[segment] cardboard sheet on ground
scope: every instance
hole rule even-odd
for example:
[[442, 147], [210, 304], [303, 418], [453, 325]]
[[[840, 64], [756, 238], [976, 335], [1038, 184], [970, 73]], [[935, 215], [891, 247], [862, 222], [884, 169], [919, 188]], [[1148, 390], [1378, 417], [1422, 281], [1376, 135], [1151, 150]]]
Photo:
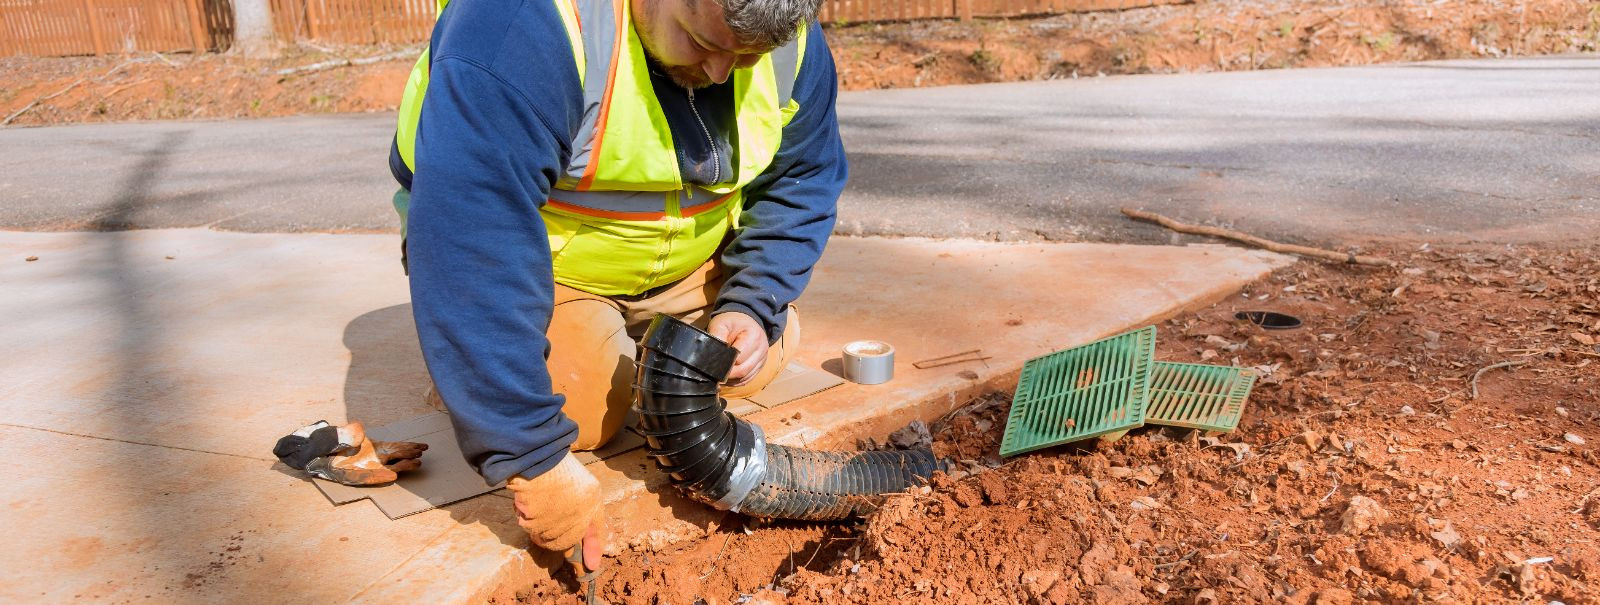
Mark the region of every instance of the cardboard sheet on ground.
[[422, 458], [423, 463], [421, 469], [401, 473], [398, 482], [379, 487], [351, 487], [319, 479], [313, 480], [319, 489], [337, 506], [365, 498], [371, 500], [390, 520], [411, 515], [498, 489], [501, 485], [489, 485], [467, 464], [460, 450], [448, 414], [434, 413], [368, 430], [368, 435], [375, 440], [421, 442], [430, 446]]
[[[805, 366], [797, 362], [791, 362], [764, 390], [746, 398], [762, 408], [769, 409], [815, 394], [844, 383], [843, 379], [822, 370]], [[729, 401], [729, 409], [734, 408], [737, 400]]]
[[[399, 481], [382, 487], [352, 487], [317, 479], [312, 481], [336, 506], [368, 498], [392, 520], [500, 489], [504, 484], [489, 485], [466, 463], [460, 451], [448, 414], [435, 413], [368, 430], [369, 436], [375, 440], [420, 442], [428, 444], [421, 469], [401, 473]], [[766, 389], [748, 398], [728, 401], [729, 409], [739, 416], [779, 406], [842, 384], [843, 380], [824, 371], [795, 362], [788, 365]], [[602, 449], [578, 454], [580, 461], [586, 465], [644, 446], [644, 439], [630, 430], [625, 430]]]

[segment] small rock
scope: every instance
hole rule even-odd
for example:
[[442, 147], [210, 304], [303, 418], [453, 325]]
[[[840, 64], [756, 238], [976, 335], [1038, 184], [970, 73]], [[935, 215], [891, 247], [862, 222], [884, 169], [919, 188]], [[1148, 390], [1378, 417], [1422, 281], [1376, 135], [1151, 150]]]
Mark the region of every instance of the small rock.
[[892, 433], [887, 440], [896, 448], [907, 449], [930, 446], [932, 442], [932, 435], [927, 425], [922, 420], [914, 420], [905, 427]]
[[1282, 466], [1283, 470], [1294, 474], [1297, 479], [1304, 479], [1308, 472], [1307, 463], [1300, 460], [1293, 460], [1284, 463]]
[[1400, 414], [1406, 416], [1415, 415], [1415, 409], [1408, 405], [1403, 405], [1400, 410]]
[[1192, 600], [1193, 605], [1214, 605], [1219, 602], [1216, 593], [1213, 589], [1207, 588], [1199, 591]]
[[1139, 468], [1132, 473], [1132, 479], [1147, 486], [1152, 485], [1157, 482], [1164, 472], [1159, 466], [1147, 465]]
[[1567, 409], [1563, 407], [1557, 406], [1554, 410], [1557, 415], [1564, 418], [1568, 417], [1569, 414]]
[[176, 257], [173, 255], [166, 255], [165, 258], [167, 260], [174, 260]]
[[1307, 447], [1309, 451], [1314, 452], [1320, 448], [1323, 442], [1322, 437], [1318, 432], [1308, 430], [1296, 436], [1295, 441]]
[[798, 420], [802, 418], [802, 413], [800, 412], [796, 412], [790, 417], [793, 419]]
[[1566, 441], [1575, 445], [1584, 445], [1586, 442], [1582, 437], [1572, 433], [1567, 433], [1563, 436]]
[[775, 590], [762, 589], [753, 594], [746, 605], [780, 605], [788, 602], [786, 593]]
[[25, 258], [26, 263], [27, 262], [33, 262], [39, 260], [39, 256], [29, 256]]
[[1132, 500], [1129, 505], [1135, 510], [1152, 510], [1162, 508], [1161, 504], [1149, 496], [1140, 496]]
[[1218, 357], [1219, 355], [1216, 350], [1211, 349], [1207, 349], [1202, 352], [1200, 357], [1201, 361], [1209, 361]]
[[1437, 540], [1446, 548], [1454, 548], [1462, 539], [1460, 535], [1449, 521], [1443, 521], [1442, 526], [1437, 531], [1430, 532], [1430, 536]]
[[1021, 581], [1026, 592], [1036, 602], [1048, 602], [1047, 595], [1052, 587], [1059, 581], [1062, 575], [1060, 571], [1044, 569], [1033, 569], [1022, 574]]
[[1450, 445], [1453, 449], [1460, 450], [1466, 450], [1469, 446], [1465, 441], [1458, 439], [1452, 441]]
[[1375, 501], [1365, 496], [1356, 495], [1352, 497], [1346, 509], [1341, 518], [1340, 532], [1348, 535], [1357, 536], [1384, 522], [1387, 517], [1387, 512]]

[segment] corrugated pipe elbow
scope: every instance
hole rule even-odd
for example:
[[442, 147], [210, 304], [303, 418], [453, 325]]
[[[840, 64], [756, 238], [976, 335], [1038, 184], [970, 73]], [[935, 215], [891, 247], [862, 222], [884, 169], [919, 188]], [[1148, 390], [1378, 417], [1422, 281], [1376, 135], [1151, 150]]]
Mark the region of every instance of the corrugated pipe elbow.
[[760, 428], [729, 413], [717, 389], [731, 368], [737, 352], [732, 346], [676, 318], [661, 314], [652, 321], [643, 339], [637, 367], [635, 409], [639, 417], [639, 429], [647, 441], [648, 453], [689, 497], [717, 508], [759, 517], [810, 520], [830, 520], [862, 515], [876, 508], [885, 494], [895, 493], [923, 482], [944, 465], [926, 448], [898, 451], [850, 452], [817, 451], [767, 444]]

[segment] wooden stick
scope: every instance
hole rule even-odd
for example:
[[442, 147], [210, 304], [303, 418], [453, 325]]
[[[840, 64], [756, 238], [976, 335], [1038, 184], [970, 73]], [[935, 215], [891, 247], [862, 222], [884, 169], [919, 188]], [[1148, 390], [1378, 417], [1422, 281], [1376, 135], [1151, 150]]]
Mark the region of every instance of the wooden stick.
[[89, 79], [87, 78], [79, 78], [69, 86], [54, 93], [38, 98], [12, 113], [3, 120], [0, 120], [0, 126], [8, 126], [14, 120], [21, 115], [44, 102], [48, 101], [64, 94], [72, 90]]
[[1478, 397], [1478, 379], [1486, 372], [1493, 369], [1502, 368], [1511, 368], [1527, 364], [1529, 361], [1508, 361], [1487, 366], [1476, 371], [1473, 375], [1470, 382], [1471, 392], [1471, 399], [1475, 401]]
[[359, 66], [393, 60], [411, 58], [420, 53], [420, 49], [407, 49], [390, 53], [367, 57], [352, 59], [341, 58], [297, 67], [281, 69], [276, 72], [277, 75], [284, 76], [348, 66]]
[[1227, 239], [1276, 252], [1291, 254], [1333, 262], [1374, 266], [1396, 266], [1395, 262], [1383, 258], [1336, 252], [1329, 250], [1276, 242], [1247, 234], [1222, 228], [1187, 224], [1159, 214], [1122, 207], [1121, 212], [1125, 215], [1135, 219], [1156, 223], [1168, 229], [1182, 233], [1202, 235]]

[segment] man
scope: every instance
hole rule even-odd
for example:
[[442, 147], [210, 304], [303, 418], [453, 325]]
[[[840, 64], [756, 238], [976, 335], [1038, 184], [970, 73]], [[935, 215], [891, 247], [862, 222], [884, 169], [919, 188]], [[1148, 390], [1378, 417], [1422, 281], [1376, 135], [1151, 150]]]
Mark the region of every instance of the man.
[[655, 313], [677, 314], [735, 345], [739, 352], [723, 394], [750, 394], [772, 380], [797, 345], [797, 317], [790, 304], [799, 296], [828, 238], [847, 171], [835, 116], [836, 79], [832, 59], [815, 18], [820, 0], [457, 0], [442, 8], [431, 42], [409, 80], [390, 165], [404, 190], [397, 194], [417, 328], [425, 359], [469, 462], [490, 482], [507, 480], [520, 521], [538, 547], [561, 551], [581, 544], [586, 568], [598, 567], [605, 528], [597, 481], [569, 452], [600, 447], [621, 429], [631, 401], [634, 339]]

